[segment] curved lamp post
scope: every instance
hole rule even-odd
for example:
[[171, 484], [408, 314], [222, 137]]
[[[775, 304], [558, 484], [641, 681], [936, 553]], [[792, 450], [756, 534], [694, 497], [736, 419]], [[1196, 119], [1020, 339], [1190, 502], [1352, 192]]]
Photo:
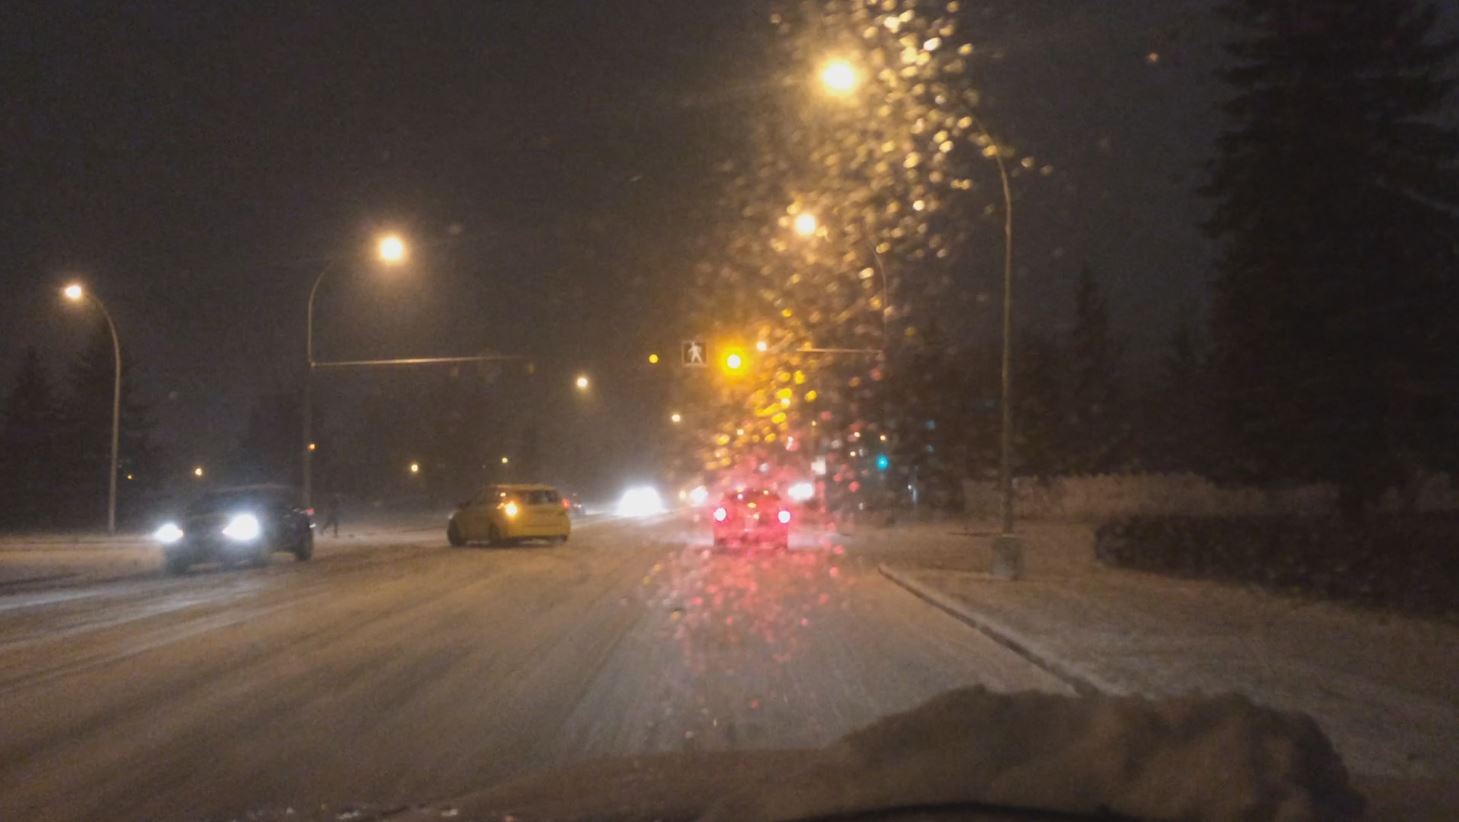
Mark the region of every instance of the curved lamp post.
[[112, 407], [110, 453], [108, 481], [108, 534], [116, 534], [117, 485], [119, 454], [119, 428], [122, 373], [121, 349], [115, 324], [104, 303], [79, 283], [73, 282], [62, 288], [62, 295], [74, 304], [89, 300], [100, 312], [105, 321], [112, 340], [114, 360], [113, 400]]

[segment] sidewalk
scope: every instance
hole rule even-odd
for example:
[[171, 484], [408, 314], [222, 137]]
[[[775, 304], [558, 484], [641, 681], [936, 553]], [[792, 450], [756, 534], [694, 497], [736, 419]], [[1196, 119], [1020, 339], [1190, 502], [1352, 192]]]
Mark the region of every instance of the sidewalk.
[[1027, 577], [1013, 584], [991, 578], [991, 527], [957, 535], [958, 523], [901, 527], [863, 535], [856, 552], [876, 562], [884, 575], [1082, 688], [1112, 693], [1157, 696], [1236, 691], [1260, 703], [1311, 714], [1331, 737], [1353, 771], [1376, 775], [1459, 780], [1459, 626], [1264, 594], [1253, 589], [1102, 568], [1093, 559], [1091, 528], [1077, 525], [1033, 525], [1024, 530]]

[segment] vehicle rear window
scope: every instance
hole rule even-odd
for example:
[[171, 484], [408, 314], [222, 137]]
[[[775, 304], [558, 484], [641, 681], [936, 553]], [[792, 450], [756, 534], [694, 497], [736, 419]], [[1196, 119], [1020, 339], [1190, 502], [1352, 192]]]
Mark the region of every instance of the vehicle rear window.
[[561, 498], [557, 491], [548, 489], [550, 490], [538, 490], [527, 492], [523, 495], [526, 503], [531, 505], [560, 504]]

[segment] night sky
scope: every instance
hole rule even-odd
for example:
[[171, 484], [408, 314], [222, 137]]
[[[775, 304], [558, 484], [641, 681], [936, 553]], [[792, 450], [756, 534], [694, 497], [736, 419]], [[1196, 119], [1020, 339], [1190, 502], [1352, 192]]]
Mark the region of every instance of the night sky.
[[[0, 371], [7, 387], [25, 344], [35, 344], [58, 366], [77, 349], [85, 323], [54, 294], [68, 274], [80, 275], [106, 300], [137, 363], [142, 396], [153, 405], [160, 439], [182, 453], [235, 439], [254, 396], [296, 379], [302, 358], [304, 304], [310, 282], [327, 257], [361, 255], [377, 228], [397, 229], [414, 243], [410, 269], [386, 273], [346, 262], [321, 292], [318, 348], [324, 357], [474, 354], [486, 348], [533, 355], [562, 369], [584, 368], [608, 385], [651, 350], [673, 351], [673, 306], [715, 213], [714, 165], [741, 152], [751, 97], [763, 89], [773, 38], [764, 0], [580, 0], [454, 3], [73, 3], [48, 1], [8, 5], [0, 35], [0, 77], [6, 114], [0, 121]], [[1220, 29], [1205, 0], [989, 0], [971, 3], [975, 45], [995, 58], [977, 66], [986, 120], [1007, 142], [1057, 169], [1051, 177], [1019, 179], [1019, 315], [1029, 325], [1055, 331], [1068, 322], [1074, 276], [1086, 260], [1109, 286], [1115, 324], [1137, 365], [1157, 356], [1176, 315], [1199, 310], [1213, 250], [1198, 231], [1205, 207], [1193, 193], [1216, 136]], [[960, 289], [974, 302], [984, 291], [996, 272], [970, 272]]]

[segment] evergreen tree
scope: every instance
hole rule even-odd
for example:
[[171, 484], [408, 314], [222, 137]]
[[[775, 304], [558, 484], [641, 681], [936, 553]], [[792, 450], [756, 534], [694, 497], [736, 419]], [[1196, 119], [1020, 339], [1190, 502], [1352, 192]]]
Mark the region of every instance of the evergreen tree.
[[1014, 362], [1014, 474], [1022, 476], [1048, 476], [1066, 472], [1067, 460], [1060, 443], [1062, 426], [1061, 409], [1065, 404], [1065, 382], [1062, 378], [1066, 357], [1062, 346], [1055, 340], [1027, 330], [1017, 340]]
[[1081, 267], [1075, 294], [1075, 321], [1069, 345], [1068, 372], [1069, 383], [1060, 434], [1063, 469], [1076, 474], [1104, 473], [1122, 467], [1130, 428], [1119, 382], [1119, 351], [1110, 331], [1106, 297], [1089, 266]]
[[[65, 446], [60, 465], [69, 502], [66, 509], [74, 522], [90, 524], [104, 522], [110, 460], [115, 365], [112, 339], [106, 325], [98, 322], [90, 340], [71, 365], [69, 392], [61, 415]], [[152, 421], [148, 409], [135, 398], [132, 366], [125, 348], [123, 352], [118, 469], [119, 479], [118, 520], [133, 512], [138, 500], [159, 486], [158, 455], [151, 442]]]
[[1455, 254], [1459, 207], [1459, 135], [1438, 118], [1455, 85], [1445, 71], [1459, 43], [1435, 38], [1436, 9], [1414, 0], [1312, 0], [1274, 3], [1269, 0], [1228, 0], [1222, 10], [1240, 33], [1227, 49], [1235, 63], [1220, 75], [1234, 92], [1224, 108], [1228, 122], [1206, 192], [1215, 202], [1207, 230], [1222, 243], [1213, 312], [1214, 376], [1220, 399], [1226, 477], [1251, 481], [1323, 481], [1338, 484], [1345, 511], [1358, 512], [1398, 476], [1401, 451], [1424, 453], [1450, 438], [1456, 410], [1449, 357], [1454, 350]]
[[1186, 316], [1178, 322], [1172, 334], [1169, 348], [1156, 381], [1148, 408], [1144, 463], [1160, 471], [1187, 471], [1204, 474], [1208, 471], [1212, 436], [1209, 420], [1207, 363], [1193, 323]]
[[56, 445], [59, 432], [59, 417], [54, 404], [52, 388], [36, 349], [28, 347], [12, 388], [5, 401], [3, 421], [0, 425], [0, 493], [8, 502], [0, 508], [6, 526], [37, 527], [54, 524], [60, 495]]
[[[240, 482], [297, 484], [301, 475], [301, 396], [298, 390], [283, 390], [261, 396], [250, 411], [245, 430], [239, 442], [239, 450], [233, 469], [234, 479]], [[316, 480], [327, 473], [328, 446], [316, 449], [312, 470]], [[324, 444], [323, 437], [315, 437], [316, 444]]]

